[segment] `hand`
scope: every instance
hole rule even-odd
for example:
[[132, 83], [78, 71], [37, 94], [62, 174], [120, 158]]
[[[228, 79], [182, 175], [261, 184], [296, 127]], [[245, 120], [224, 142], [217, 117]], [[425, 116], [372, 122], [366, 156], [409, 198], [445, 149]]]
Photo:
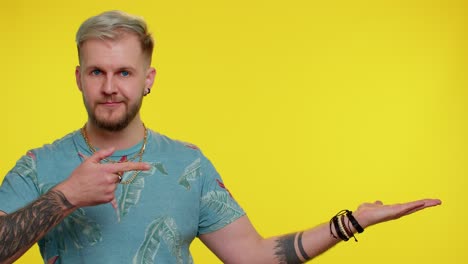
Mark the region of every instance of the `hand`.
[[356, 219], [360, 224], [364, 228], [379, 223], [400, 218], [400, 217], [405, 216], [429, 207], [440, 205], [441, 201], [437, 199], [424, 199], [406, 203], [389, 205], [384, 205], [381, 201], [377, 201], [373, 203], [365, 203], [359, 206], [357, 210], [353, 214]]
[[62, 192], [70, 203], [77, 207], [89, 206], [106, 203], [113, 201], [115, 202], [115, 191], [120, 180], [119, 173], [135, 170], [147, 170], [151, 167], [148, 164], [139, 162], [128, 162], [101, 164], [100, 161], [112, 155], [115, 149], [104, 149], [98, 151], [91, 156], [85, 159], [81, 165], [77, 167], [67, 179], [53, 188]]

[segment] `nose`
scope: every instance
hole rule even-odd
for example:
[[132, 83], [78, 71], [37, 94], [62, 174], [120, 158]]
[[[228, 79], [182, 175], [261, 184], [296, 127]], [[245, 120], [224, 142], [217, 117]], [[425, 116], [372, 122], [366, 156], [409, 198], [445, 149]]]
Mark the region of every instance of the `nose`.
[[104, 94], [109, 95], [115, 94], [117, 91], [115, 81], [114, 82], [113, 77], [111, 74], [107, 74], [105, 78], [105, 80], [103, 84], [102, 91]]

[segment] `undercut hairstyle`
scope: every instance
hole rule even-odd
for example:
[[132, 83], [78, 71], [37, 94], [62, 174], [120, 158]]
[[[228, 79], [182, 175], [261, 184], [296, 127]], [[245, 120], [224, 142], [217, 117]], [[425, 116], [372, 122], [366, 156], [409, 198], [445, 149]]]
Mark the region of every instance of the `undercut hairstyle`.
[[113, 40], [118, 40], [123, 34], [128, 33], [134, 34], [139, 37], [142, 52], [151, 65], [152, 52], [153, 54], [154, 41], [143, 18], [125, 13], [121, 11], [108, 11], [92, 17], [91, 17], [82, 23], [76, 34], [76, 42], [78, 50], [78, 56], [81, 63], [80, 48], [85, 41], [90, 39]]

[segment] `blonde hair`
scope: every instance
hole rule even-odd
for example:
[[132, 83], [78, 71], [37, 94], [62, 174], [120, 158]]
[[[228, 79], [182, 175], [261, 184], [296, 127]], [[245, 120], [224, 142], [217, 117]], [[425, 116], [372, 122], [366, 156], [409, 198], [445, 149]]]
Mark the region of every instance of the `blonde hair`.
[[81, 59], [80, 54], [80, 47], [87, 39], [115, 40], [122, 36], [125, 33], [131, 33], [137, 35], [140, 41], [142, 51], [151, 64], [151, 59], [154, 45], [154, 41], [151, 35], [148, 31], [147, 25], [143, 18], [125, 13], [121, 11], [108, 11], [89, 18], [82, 23], [76, 34], [76, 41], [79, 59]]

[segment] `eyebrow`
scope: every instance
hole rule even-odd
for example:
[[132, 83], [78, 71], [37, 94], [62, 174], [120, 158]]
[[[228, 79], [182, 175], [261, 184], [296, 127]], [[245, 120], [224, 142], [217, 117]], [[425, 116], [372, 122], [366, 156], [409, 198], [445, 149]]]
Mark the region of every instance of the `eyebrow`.
[[[135, 68], [131, 66], [124, 66], [122, 67], [118, 67], [116, 70], [116, 72], [125, 71], [136, 71], [136, 68]], [[95, 69], [104, 70], [103, 68], [96, 65], [91, 65], [87, 67], [86, 68], [85, 70], [87, 71]]]
[[123, 67], [117, 68], [117, 71], [136, 71], [136, 70], [135, 68], [130, 66], [125, 66], [127, 67]]

